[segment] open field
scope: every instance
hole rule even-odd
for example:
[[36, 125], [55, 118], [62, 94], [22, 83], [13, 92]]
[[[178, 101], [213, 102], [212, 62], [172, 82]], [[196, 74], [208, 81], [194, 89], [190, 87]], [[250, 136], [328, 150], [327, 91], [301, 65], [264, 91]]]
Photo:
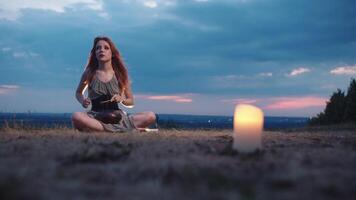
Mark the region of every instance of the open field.
[[67, 129], [30, 130], [2, 129], [0, 133], [0, 199], [177, 199], [305, 199], [356, 199], [356, 132], [349, 130], [322, 130], [309, 132], [305, 130], [298, 132], [263, 132], [263, 150], [249, 155], [241, 154], [231, 149], [232, 141], [231, 131], [188, 131], [166, 130], [155, 133], [114, 134], [110, 133], [82, 133]]

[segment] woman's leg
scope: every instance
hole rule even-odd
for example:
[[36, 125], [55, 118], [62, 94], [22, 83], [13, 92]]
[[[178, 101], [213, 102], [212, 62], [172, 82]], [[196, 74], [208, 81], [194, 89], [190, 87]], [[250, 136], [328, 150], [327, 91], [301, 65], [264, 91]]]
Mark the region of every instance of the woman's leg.
[[145, 128], [152, 124], [156, 122], [156, 116], [154, 112], [150, 112], [150, 111], [148, 112], [144, 112], [136, 113], [132, 115], [131, 116], [136, 127], [139, 128]]
[[85, 112], [74, 112], [72, 116], [72, 120], [74, 128], [79, 130], [80, 131], [104, 131], [104, 128], [101, 123], [97, 120], [88, 116], [89, 115]]

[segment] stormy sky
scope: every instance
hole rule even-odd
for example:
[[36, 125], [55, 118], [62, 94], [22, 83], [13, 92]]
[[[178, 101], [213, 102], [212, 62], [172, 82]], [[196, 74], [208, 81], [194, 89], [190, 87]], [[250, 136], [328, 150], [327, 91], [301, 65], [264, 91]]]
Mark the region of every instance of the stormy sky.
[[248, 103], [261, 107], [268, 116], [312, 116], [323, 110], [325, 103], [333, 92], [338, 88], [346, 90], [351, 78], [356, 76], [356, 1], [350, 0], [209, 0], [67, 0], [60, 1], [50, 0], [38, 0], [34, 1], [16, 0], [10, 1], [0, 0], [0, 112], [70, 112], [83, 110], [74, 97], [75, 90], [85, 66], [94, 37], [100, 35], [109, 36], [115, 43], [123, 56], [128, 69], [137, 106], [127, 112], [136, 112], [151, 110], [160, 113], [226, 115], [232, 115], [234, 106], [239, 103]]

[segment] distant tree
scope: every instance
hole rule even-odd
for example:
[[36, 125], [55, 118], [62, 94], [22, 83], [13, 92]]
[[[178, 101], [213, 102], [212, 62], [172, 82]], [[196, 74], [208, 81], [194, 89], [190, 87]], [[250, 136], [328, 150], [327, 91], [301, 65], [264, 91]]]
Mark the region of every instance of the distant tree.
[[310, 121], [310, 125], [317, 125], [334, 124], [348, 122], [356, 122], [356, 79], [352, 78], [346, 95], [339, 89], [331, 95], [330, 99], [327, 103], [326, 107], [323, 112], [319, 113], [316, 117], [313, 117]]
[[319, 113], [316, 117], [314, 117], [310, 120], [310, 124], [313, 125], [334, 124], [340, 123], [342, 122], [344, 118], [345, 108], [345, 94], [339, 89], [337, 89], [337, 91], [333, 93], [330, 99], [327, 103], [326, 107], [323, 112]]
[[318, 114], [317, 115], [317, 116], [311, 118], [309, 122], [310, 125], [321, 125], [326, 124], [325, 115], [325, 114], [326, 113], [322, 112]]
[[345, 94], [339, 89], [337, 89], [337, 91], [333, 93], [330, 99], [327, 103], [325, 110], [324, 109], [326, 123], [330, 124], [334, 124], [343, 122], [346, 104], [345, 103]]
[[344, 118], [345, 121], [350, 122], [356, 122], [356, 80], [353, 78], [352, 78], [347, 92], [345, 109]]

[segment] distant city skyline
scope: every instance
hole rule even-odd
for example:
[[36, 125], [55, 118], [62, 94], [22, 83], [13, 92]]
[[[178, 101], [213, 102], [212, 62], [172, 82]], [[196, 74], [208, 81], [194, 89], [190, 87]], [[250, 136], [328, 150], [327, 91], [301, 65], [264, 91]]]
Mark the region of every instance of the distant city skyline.
[[128, 68], [136, 103], [135, 107], [127, 112], [153, 111], [164, 114], [233, 115], [235, 104], [244, 103], [252, 104], [261, 108], [267, 116], [300, 116], [311, 117], [322, 111], [331, 94], [338, 89], [346, 90], [352, 77], [356, 77], [356, 11], [356, 1], [340, 0], [291, 1], [281, 0], [134, 0], [104, 0], [28, 1], [18, 0], [8, 1], [0, 0], [0, 112], [70, 112], [84, 110], [76, 100], [74, 93], [85, 65], [95, 36], [101, 35], [110, 36], [119, 49]]

